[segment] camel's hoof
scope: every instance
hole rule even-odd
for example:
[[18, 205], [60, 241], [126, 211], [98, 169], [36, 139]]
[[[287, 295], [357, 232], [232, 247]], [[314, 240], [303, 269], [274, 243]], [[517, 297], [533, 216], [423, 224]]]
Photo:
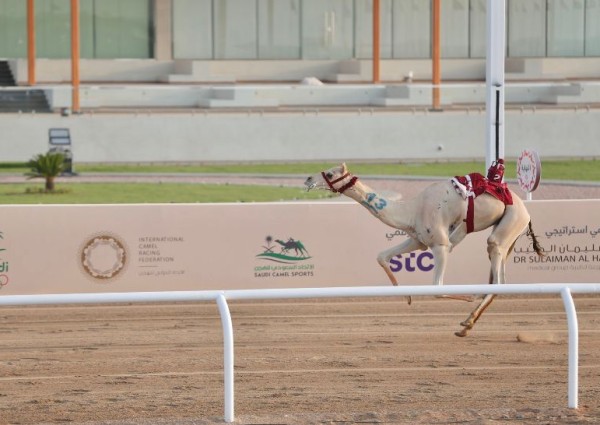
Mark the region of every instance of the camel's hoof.
[[460, 325], [466, 328], [469, 330], [474, 326], [474, 322], [473, 324], [470, 319], [468, 319], [460, 323]]
[[435, 297], [438, 298], [452, 299], [469, 302], [473, 302], [475, 298], [472, 296], [451, 295], [439, 295]]
[[460, 331], [454, 332], [455, 336], [462, 337], [466, 337], [468, 333], [468, 329], [466, 328], [465, 328]]

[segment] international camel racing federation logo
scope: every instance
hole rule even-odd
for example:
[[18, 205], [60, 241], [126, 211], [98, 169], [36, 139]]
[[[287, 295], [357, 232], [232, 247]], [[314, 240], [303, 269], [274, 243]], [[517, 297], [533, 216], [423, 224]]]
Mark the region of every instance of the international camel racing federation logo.
[[115, 235], [108, 233], [101, 233], [90, 237], [82, 245], [79, 252], [80, 265], [85, 274], [100, 283], [107, 283], [122, 274], [128, 263], [129, 258], [125, 244]]
[[312, 258], [303, 242], [294, 238], [290, 237], [286, 239], [276, 239], [271, 236], [267, 236], [262, 247], [263, 251], [255, 256], [259, 259], [264, 260], [280, 264], [272, 264], [256, 266], [254, 270], [254, 276], [257, 278], [270, 278], [272, 277], [281, 278], [314, 277], [314, 265], [306, 262]]

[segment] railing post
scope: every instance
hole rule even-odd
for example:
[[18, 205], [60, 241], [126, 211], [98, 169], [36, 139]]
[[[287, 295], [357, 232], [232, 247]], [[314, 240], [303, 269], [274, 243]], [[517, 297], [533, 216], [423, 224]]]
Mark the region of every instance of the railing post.
[[564, 305], [567, 317], [568, 331], [568, 407], [574, 409], [578, 407], [578, 338], [579, 334], [578, 329], [578, 323], [576, 311], [571, 292], [569, 287], [566, 287], [561, 290], [561, 295]]
[[216, 299], [223, 329], [224, 359], [224, 418], [225, 422], [230, 423], [234, 421], [234, 346], [233, 329], [231, 317], [227, 302], [224, 294], [219, 294]]

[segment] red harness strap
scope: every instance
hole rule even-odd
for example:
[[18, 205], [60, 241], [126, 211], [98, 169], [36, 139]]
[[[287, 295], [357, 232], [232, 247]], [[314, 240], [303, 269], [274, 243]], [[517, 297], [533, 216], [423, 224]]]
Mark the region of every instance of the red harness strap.
[[466, 223], [467, 229], [467, 233], [470, 233], [474, 231], [474, 196], [469, 196], [468, 199], [468, 205], [466, 217], [466, 220], [464, 220]]
[[471, 173], [466, 176], [455, 176], [454, 180], [464, 186], [467, 191], [467, 211], [465, 220], [468, 234], [474, 231], [474, 199], [478, 196], [484, 193], [488, 193], [504, 203], [506, 205], [512, 205], [513, 203], [512, 196], [508, 188], [507, 184], [501, 181], [491, 180], [487, 179], [482, 175], [478, 173]]
[[325, 172], [322, 172], [321, 174], [323, 178], [328, 185], [332, 192], [337, 193], [343, 193], [348, 189], [355, 185], [355, 184], [359, 177], [354, 176], [350, 179], [351, 180], [339, 189], [336, 189], [333, 185], [345, 179], [350, 176], [350, 173], [347, 173], [336, 179], [331, 181], [326, 176]]

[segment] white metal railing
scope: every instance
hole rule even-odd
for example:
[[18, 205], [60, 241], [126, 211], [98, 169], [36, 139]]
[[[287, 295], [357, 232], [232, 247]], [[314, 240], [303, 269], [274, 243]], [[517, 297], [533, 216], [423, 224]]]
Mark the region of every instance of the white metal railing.
[[0, 296], [0, 306], [17, 305], [76, 304], [195, 301], [216, 301], [219, 311], [223, 330], [224, 352], [224, 421], [234, 422], [234, 348], [233, 327], [227, 300], [290, 299], [309, 298], [415, 296], [460, 295], [468, 294], [479, 295], [491, 294], [502, 295], [527, 294], [561, 294], [567, 318], [568, 330], [568, 408], [578, 408], [578, 322], [572, 294], [593, 293], [600, 293], [600, 283], [561, 283], [545, 284], [481, 285], [417, 286], [395, 286], [340, 287], [280, 289], [201, 291], [146, 292], [126, 293], [47, 294], [37, 295], [14, 295]]

